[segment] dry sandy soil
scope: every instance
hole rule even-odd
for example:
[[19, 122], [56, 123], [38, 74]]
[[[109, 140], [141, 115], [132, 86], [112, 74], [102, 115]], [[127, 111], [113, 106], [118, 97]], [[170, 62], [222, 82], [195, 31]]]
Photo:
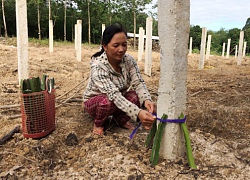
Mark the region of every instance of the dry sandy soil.
[[[29, 52], [30, 76], [41, 76], [45, 74], [55, 78], [56, 88], [56, 129], [49, 135], [40, 139], [24, 138], [21, 129], [20, 133], [16, 133], [12, 138], [0, 146], [0, 179], [130, 179], [225, 179], [248, 179], [250, 175], [250, 80], [250, 58], [244, 58], [241, 66], [236, 66], [236, 58], [225, 59], [215, 56], [205, 61], [205, 69], [198, 70], [199, 55], [188, 56], [187, 98], [187, 125], [189, 130], [194, 156], [198, 170], [189, 169], [186, 156], [179, 158], [174, 161], [161, 160], [156, 167], [151, 167], [149, 160], [151, 149], [147, 149], [144, 144], [148, 132], [141, 128], [133, 140], [128, 139], [131, 131], [120, 128], [113, 123], [108, 124], [105, 136], [101, 137], [93, 136], [91, 132], [93, 124], [92, 120], [81, 108], [81, 98], [88, 78], [90, 56], [98, 50], [98, 46], [83, 46], [81, 63], [76, 61], [76, 55], [73, 44], [64, 45], [55, 43], [53, 53], [49, 53], [49, 48], [30, 43]], [[1, 96], [0, 107], [0, 138], [8, 133], [17, 126], [21, 126], [20, 97], [18, 84], [17, 49], [8, 42], [2, 39], [0, 43], [0, 92]], [[153, 52], [153, 58], [152, 77], [150, 78], [143, 74], [144, 62], [138, 62], [142, 73], [154, 100], [157, 101], [157, 93], [160, 69], [160, 56], [158, 52]], [[66, 140], [70, 132], [77, 136], [77, 144], [73, 145]], [[128, 52], [137, 58], [137, 52], [129, 48]]]

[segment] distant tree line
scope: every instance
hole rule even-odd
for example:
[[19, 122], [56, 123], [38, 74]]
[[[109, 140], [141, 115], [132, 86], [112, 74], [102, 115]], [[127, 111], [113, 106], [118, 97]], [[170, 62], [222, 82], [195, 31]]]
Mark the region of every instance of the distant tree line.
[[[53, 20], [54, 30], [54, 40], [70, 41], [74, 41], [74, 28], [78, 19], [82, 19], [82, 41], [90, 43], [99, 44], [100, 42], [102, 30], [102, 24], [106, 24], [106, 26], [116, 22], [123, 24], [129, 32], [138, 33], [139, 26], [146, 29], [146, 19], [149, 15], [153, 17], [153, 30], [152, 34], [157, 37], [158, 33], [158, 27], [157, 14], [149, 11], [146, 14], [146, 5], [152, 3], [152, 0], [73, 0], [27, 0], [28, 35], [31, 38], [45, 39], [49, 37], [49, 19]], [[239, 35], [241, 30], [244, 30], [244, 41], [248, 41], [247, 52], [249, 55], [250, 51], [249, 45], [250, 43], [250, 18], [248, 18], [245, 25], [242, 29], [234, 28], [229, 30], [221, 29], [217, 32], [209, 30], [207, 33], [212, 35], [211, 51], [215, 53], [221, 53], [224, 41], [226, 44], [229, 37], [231, 40], [231, 47], [230, 52], [234, 53], [235, 47], [239, 42]], [[16, 36], [16, 17], [15, 6], [16, 0], [1, 0], [0, 19], [0, 36], [10, 37], [12, 36]], [[193, 39], [193, 50], [198, 52], [200, 48], [202, 28], [198, 25], [190, 26], [190, 35]], [[156, 9], [157, 4], [153, 5]]]
[[[39, 38], [39, 34], [43, 38], [49, 38], [49, 19], [53, 20], [54, 28], [54, 40], [65, 40], [70, 41], [74, 40], [74, 27], [78, 19], [82, 20], [82, 37], [83, 42], [88, 42], [97, 44], [100, 43], [100, 39], [102, 32], [102, 24], [109, 25], [113, 23], [118, 22], [125, 26], [128, 31], [134, 33], [134, 26], [138, 32], [139, 27], [146, 28], [146, 19], [149, 15], [145, 11], [146, 5], [152, 2], [152, 0], [73, 0], [27, 0], [28, 37]], [[16, 36], [16, 23], [15, 0], [1, 0], [0, 19], [0, 35], [4, 37], [6, 32], [8, 36]], [[154, 28], [153, 34], [157, 35], [157, 21], [154, 20]], [[155, 16], [152, 12], [151, 16]]]

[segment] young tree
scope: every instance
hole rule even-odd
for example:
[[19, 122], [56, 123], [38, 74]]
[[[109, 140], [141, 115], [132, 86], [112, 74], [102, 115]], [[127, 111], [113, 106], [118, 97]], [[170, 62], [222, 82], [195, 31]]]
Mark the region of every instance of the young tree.
[[66, 26], [67, 12], [67, 1], [64, 1], [64, 41], [66, 41], [66, 37], [67, 31]]
[[38, 32], [39, 40], [41, 40], [41, 31], [40, 18], [40, 0], [37, 0], [37, 16], [38, 28]]
[[90, 45], [91, 43], [91, 27], [90, 14], [90, 0], [87, 0], [88, 10], [88, 41]]
[[2, 12], [4, 27], [4, 33], [6, 39], [8, 37], [7, 28], [5, 16], [4, 5], [4, 0], [2, 0]]

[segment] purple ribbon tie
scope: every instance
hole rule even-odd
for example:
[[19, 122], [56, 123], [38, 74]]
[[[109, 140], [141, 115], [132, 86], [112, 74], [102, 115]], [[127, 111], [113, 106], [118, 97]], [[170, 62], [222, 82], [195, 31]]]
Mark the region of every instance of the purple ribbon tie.
[[[183, 119], [168, 119], [162, 120], [164, 119], [159, 118], [155, 115], [157, 114], [151, 114], [155, 116], [156, 116], [156, 119], [160, 121], [160, 122], [164, 122], [167, 123], [165, 122], [174, 123], [185, 123], [186, 119], [186, 115]], [[138, 124], [138, 125], [133, 131], [130, 135], [130, 137], [129, 135], [130, 139], [132, 139], [141, 125], [141, 123]]]

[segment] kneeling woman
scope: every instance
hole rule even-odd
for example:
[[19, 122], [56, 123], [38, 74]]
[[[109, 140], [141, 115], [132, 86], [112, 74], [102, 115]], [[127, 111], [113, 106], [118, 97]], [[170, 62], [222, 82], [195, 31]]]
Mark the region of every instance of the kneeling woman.
[[94, 119], [94, 124], [93, 133], [100, 135], [103, 135], [104, 124], [108, 117], [112, 115], [115, 120], [122, 126], [128, 129], [132, 129], [134, 128], [133, 124], [128, 121], [131, 119], [135, 121], [140, 120], [145, 129], [149, 129], [157, 118], [151, 114], [156, 111], [154, 102], [152, 102], [150, 94], [143, 79], [142, 78], [136, 62], [133, 57], [126, 53], [127, 49], [127, 31], [117, 23], [106, 28], [103, 33], [102, 44], [102, 49], [93, 55], [90, 62], [91, 68], [90, 76], [88, 84], [84, 93], [83, 102], [84, 100], [84, 108]]

